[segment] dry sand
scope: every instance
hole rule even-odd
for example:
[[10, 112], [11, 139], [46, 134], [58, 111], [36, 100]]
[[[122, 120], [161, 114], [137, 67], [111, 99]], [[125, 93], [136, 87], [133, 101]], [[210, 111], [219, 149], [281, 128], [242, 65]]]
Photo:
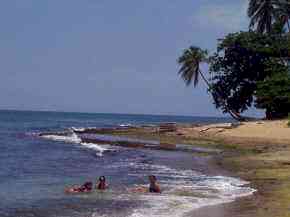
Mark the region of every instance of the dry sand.
[[264, 143], [269, 143], [290, 144], [290, 127], [287, 126], [288, 120], [279, 120], [275, 121], [262, 121], [244, 122], [240, 123], [237, 127], [231, 127], [230, 124], [215, 124], [193, 127], [178, 127], [178, 133], [188, 137], [196, 138], [197, 137], [204, 137], [220, 139], [231, 140], [237, 142], [248, 142], [252, 141]]
[[249, 137], [261, 138], [270, 139], [283, 139], [290, 140], [290, 128], [287, 124], [287, 120], [280, 120], [278, 121], [267, 121], [251, 122], [243, 123], [239, 126], [237, 128], [231, 129], [225, 131], [220, 133], [220, 135], [224, 136]]

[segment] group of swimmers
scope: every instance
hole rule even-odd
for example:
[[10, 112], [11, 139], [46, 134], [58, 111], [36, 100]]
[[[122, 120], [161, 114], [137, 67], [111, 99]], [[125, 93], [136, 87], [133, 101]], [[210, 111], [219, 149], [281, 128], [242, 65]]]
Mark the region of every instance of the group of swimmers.
[[[149, 188], [141, 187], [130, 189], [131, 192], [136, 193], [144, 193], [148, 192], [153, 193], [161, 193], [161, 190], [159, 184], [158, 185], [156, 176], [152, 175], [150, 175], [148, 176], [149, 182]], [[85, 182], [83, 185], [79, 186], [77, 186], [65, 189], [65, 192], [68, 193], [87, 193], [92, 191], [93, 189], [93, 183], [91, 182]], [[106, 190], [108, 187], [108, 183], [107, 185], [105, 176], [100, 176], [98, 181], [96, 184], [96, 189], [99, 190]]]

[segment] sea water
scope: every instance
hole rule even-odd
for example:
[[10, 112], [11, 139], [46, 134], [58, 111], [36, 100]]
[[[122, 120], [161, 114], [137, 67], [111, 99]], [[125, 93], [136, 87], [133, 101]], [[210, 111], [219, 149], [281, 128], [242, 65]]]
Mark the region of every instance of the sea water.
[[[151, 124], [152, 125], [164, 122], [193, 123], [211, 123], [229, 121], [225, 119], [192, 117], [140, 115], [101, 114], [41, 112], [0, 111], [0, 217], [94, 217], [105, 216], [110, 217], [175, 216], [185, 216], [193, 210], [206, 206], [230, 202], [240, 197], [251, 195], [255, 190], [249, 187], [247, 182], [239, 179], [223, 175], [218, 171], [208, 172], [206, 159], [187, 151], [177, 151], [146, 149], [138, 149], [86, 143], [82, 142], [79, 136], [72, 132], [72, 128], [109, 127]], [[70, 186], [90, 181], [96, 182], [100, 175], [106, 176], [109, 183], [109, 190], [104, 192], [94, 192], [87, 194], [68, 195], [64, 193], [64, 188]], [[129, 189], [138, 186], [148, 186], [147, 177], [150, 173], [156, 175], [163, 191], [160, 195], [130, 193]], [[38, 133], [47, 132], [64, 132], [70, 132], [66, 135], [52, 134], [40, 137]]]

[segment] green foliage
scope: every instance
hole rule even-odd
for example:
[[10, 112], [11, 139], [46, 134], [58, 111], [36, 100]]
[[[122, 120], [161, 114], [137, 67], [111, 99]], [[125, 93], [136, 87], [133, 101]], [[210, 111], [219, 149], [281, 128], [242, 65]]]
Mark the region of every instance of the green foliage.
[[[270, 59], [268, 52], [270, 53], [272, 49], [270, 45], [272, 41], [267, 36], [253, 32], [241, 32], [239, 33], [229, 34], [226, 38], [220, 41], [217, 52], [210, 58], [210, 73], [212, 74], [211, 87], [213, 90], [213, 96], [216, 107], [221, 109], [226, 113], [228, 108], [240, 113], [248, 109], [252, 104], [254, 100], [254, 94], [257, 87], [256, 82], [264, 79], [267, 75], [266, 68], [266, 64]], [[256, 52], [262, 48], [263, 52]], [[263, 51], [266, 46], [267, 52]]]
[[[200, 75], [208, 86], [208, 90], [212, 94], [216, 107], [221, 109], [234, 117], [241, 118], [240, 114], [249, 108], [253, 106], [254, 102], [256, 107], [266, 109], [267, 117], [274, 117], [285, 116], [290, 111], [289, 107], [290, 103], [290, 85], [289, 70], [287, 66], [290, 62], [290, 25], [289, 21], [290, 15], [290, 0], [249, 0], [248, 16], [250, 17], [250, 31], [234, 33], [228, 35], [223, 39], [219, 41], [216, 53], [209, 57], [207, 51], [193, 46], [183, 52], [182, 56], [178, 60], [180, 67], [179, 73], [188, 86], [193, 82], [195, 87], [198, 83]], [[200, 70], [200, 64], [204, 62], [209, 62], [211, 78], [209, 82]]]
[[[278, 73], [281, 77], [286, 77], [286, 64], [289, 54], [289, 36], [285, 35], [267, 35], [251, 31], [249, 32], [240, 32], [227, 35], [224, 39], [220, 40], [215, 54], [209, 57], [207, 51], [196, 47], [191, 47], [183, 52], [182, 56], [177, 60], [181, 67], [179, 73], [187, 85], [193, 82], [195, 87], [198, 83], [200, 75], [207, 84], [210, 93], [212, 94], [216, 107], [222, 109], [222, 112], [229, 113], [233, 116], [237, 116], [252, 106], [256, 99], [257, 88], [259, 83], [259, 97], [255, 105], [260, 108], [265, 108], [276, 115], [278, 109], [273, 107], [273, 103], [278, 103], [277, 98], [273, 101], [266, 100], [263, 96], [263, 88], [267, 88], [261, 82], [269, 82], [264, 84], [276, 86], [270, 82], [277, 82], [269, 78]], [[200, 70], [200, 64], [204, 62], [208, 62], [210, 66], [211, 79], [209, 83]], [[282, 94], [278, 90], [275, 94]], [[285, 88], [280, 91], [286, 91]]]
[[288, 115], [288, 127], [290, 127], [290, 112]]
[[190, 85], [193, 82], [196, 87], [199, 81], [199, 77], [201, 73], [200, 68], [200, 64], [207, 61], [207, 58], [208, 54], [206, 50], [202, 50], [201, 48], [191, 46], [189, 49], [184, 50], [182, 55], [180, 56], [178, 60], [178, 65], [179, 63], [180, 67], [179, 73], [186, 84], [186, 85]]
[[[288, 69], [286, 65], [287, 59], [278, 55], [283, 54], [287, 56], [289, 42], [288, 37], [282, 36], [273, 36], [251, 32], [240, 32], [238, 33], [230, 34], [220, 41], [217, 52], [210, 59], [210, 72], [212, 75], [211, 85], [215, 106], [222, 109], [225, 113], [230, 109], [239, 113], [243, 112], [252, 106], [257, 96], [256, 93], [259, 83], [259, 101], [255, 102], [258, 108], [264, 108], [275, 117], [280, 113], [285, 116], [285, 111], [289, 111], [288, 108], [284, 110], [278, 107], [280, 105], [287, 106], [287, 102], [278, 101], [282, 93], [290, 93], [286, 86], [278, 90], [279, 83], [274, 83], [277, 81], [268, 78], [279, 73], [280, 79], [286, 79], [286, 84], [288, 77]], [[263, 90], [262, 85], [265, 80], [265, 85], [271, 85], [276, 88], [272, 96], [271, 100], [266, 100], [262, 97]], [[273, 96], [280, 93], [276, 97]], [[276, 103], [276, 107], [272, 106]]]
[[248, 15], [250, 19], [250, 28], [255, 30], [260, 33], [273, 33], [273, 27], [274, 27], [276, 23], [280, 23], [283, 27], [287, 23], [289, 18], [290, 12], [290, 5], [289, 0], [250, 0], [249, 3], [248, 11]]
[[257, 83], [256, 100], [256, 107], [259, 108], [266, 109], [267, 113], [267, 119], [280, 118], [286, 117], [290, 111], [290, 76], [288, 70], [288, 68], [282, 65], [275, 65], [271, 67], [277, 72], [271, 75], [264, 80]]
[[262, 33], [271, 31], [272, 24], [275, 19], [275, 10], [276, 2], [278, 2], [278, 0], [250, 0], [249, 5], [248, 11], [248, 15], [250, 18], [250, 27], [253, 28], [255, 27], [258, 32]]
[[196, 87], [199, 81], [199, 77], [201, 76], [204, 81], [207, 85], [210, 92], [218, 98], [220, 99], [220, 103], [224, 106], [225, 110], [234, 118], [238, 120], [242, 120], [241, 119], [240, 115], [236, 112], [231, 110], [225, 103], [223, 99], [222, 94], [212, 89], [212, 85], [209, 82], [205, 77], [200, 69], [200, 64], [205, 62], [209, 62], [210, 60], [208, 56], [208, 52], [197, 47], [192, 46], [188, 49], [184, 50], [182, 56], [179, 57], [178, 62], [180, 66], [179, 73], [187, 86], [189, 86], [192, 82], [193, 81], [195, 87]]

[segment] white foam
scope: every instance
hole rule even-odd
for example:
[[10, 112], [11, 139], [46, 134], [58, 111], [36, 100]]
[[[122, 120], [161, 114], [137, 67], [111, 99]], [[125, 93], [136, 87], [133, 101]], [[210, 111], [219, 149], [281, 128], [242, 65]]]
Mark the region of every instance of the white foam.
[[110, 165], [108, 167], [113, 168], [124, 167], [128, 167], [134, 171], [128, 175], [131, 176], [136, 176], [142, 179], [147, 179], [146, 175], [153, 174], [157, 176], [163, 192], [161, 195], [144, 194], [138, 195], [138, 199], [145, 205], [132, 211], [131, 217], [180, 217], [196, 209], [207, 206], [231, 202], [240, 197], [248, 196], [254, 193], [255, 189], [245, 186], [249, 184], [249, 183], [237, 178], [222, 176], [208, 176], [192, 170], [181, 170], [168, 167], [170, 166], [160, 165], [155, 165], [144, 163], [134, 163], [125, 161], [123, 162], [116, 162], [116, 164]]
[[81, 143], [82, 140], [76, 135], [78, 134], [72, 133], [65, 135], [56, 135], [58, 134], [52, 135], [54, 134], [48, 135], [43, 135], [40, 137], [47, 139], [55, 141], [60, 141], [68, 143], [77, 143], [75, 144]]
[[[185, 170], [172, 168], [166, 165], [159, 165], [142, 162], [142, 157], [133, 159], [138, 162], [132, 162], [131, 158], [125, 159], [106, 166], [107, 169], [128, 168], [129, 176], [136, 176], [147, 181], [147, 175], [152, 174], [156, 175], [163, 191], [161, 195], [144, 194], [136, 195], [136, 200], [142, 201], [144, 205], [132, 211], [131, 217], [180, 217], [196, 209], [207, 206], [231, 202], [240, 197], [248, 196], [254, 193], [256, 190], [247, 186], [249, 183], [237, 178], [222, 176], [208, 176], [193, 170]], [[80, 138], [73, 132], [67, 135], [42, 135], [43, 138], [66, 142], [79, 144], [83, 147], [95, 150], [98, 156], [102, 156], [104, 152], [113, 149], [108, 145], [101, 145], [90, 143], [83, 143]]]
[[132, 124], [128, 123], [123, 123], [118, 125], [121, 127], [129, 127], [134, 126]]
[[84, 128], [80, 127], [79, 128], [75, 127], [71, 127], [71, 130], [77, 132], [83, 132], [87, 130], [93, 130], [98, 128], [95, 127], [88, 127]]
[[[232, 202], [239, 197], [251, 195], [255, 191], [252, 189], [239, 187], [238, 189], [231, 188], [226, 190], [217, 188], [215, 189], [211, 189], [211, 186], [207, 186], [210, 188], [199, 191], [193, 189], [183, 187], [185, 195], [192, 193], [192, 196], [184, 196], [178, 194], [179, 189], [175, 189], [174, 188], [175, 192], [163, 192], [162, 195], [143, 195], [138, 198], [144, 202], [144, 206], [141, 208], [135, 209], [130, 217], [179, 217], [183, 216], [187, 213], [191, 212], [194, 210], [202, 207], [215, 205]], [[200, 196], [194, 196], [194, 194], [200, 194]], [[204, 192], [210, 192], [207, 194]]]
[[47, 139], [55, 141], [59, 141], [67, 143], [70, 143], [79, 144], [86, 148], [92, 149], [96, 151], [96, 155], [101, 157], [105, 151], [106, 151], [110, 150], [109, 145], [100, 145], [92, 143], [86, 143], [82, 142], [81, 138], [79, 138], [77, 134], [72, 131], [73, 132], [67, 133], [69, 134], [60, 135], [54, 134], [56, 135], [50, 134], [52, 135], [43, 135], [40, 137]]
[[101, 146], [97, 144], [91, 143], [81, 143], [81, 145], [87, 148], [92, 149], [97, 151], [96, 155], [101, 157], [102, 155], [103, 157], [103, 153], [106, 151], [110, 150], [109, 145], [103, 145]]
[[81, 128], [71, 127], [71, 128], [73, 131], [82, 132], [86, 130], [88, 128]]

